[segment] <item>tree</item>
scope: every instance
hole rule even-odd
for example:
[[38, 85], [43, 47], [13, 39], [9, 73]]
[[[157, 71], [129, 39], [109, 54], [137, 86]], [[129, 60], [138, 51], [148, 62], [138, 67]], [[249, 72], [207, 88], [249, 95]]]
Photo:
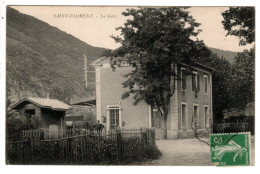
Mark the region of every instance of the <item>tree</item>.
[[106, 54], [107, 56], [111, 56], [111, 61], [112, 67], [120, 66], [122, 63], [126, 63], [132, 67], [132, 71], [125, 76], [127, 78], [122, 87], [129, 89], [122, 96], [123, 99], [131, 96], [134, 98], [134, 105], [144, 100], [148, 104], [157, 107], [164, 121], [164, 138], [167, 138], [167, 121], [170, 99], [175, 90], [175, 84], [178, 77], [174, 69], [174, 65], [183, 62], [189, 64], [198, 57], [202, 57], [207, 54], [205, 46], [203, 42], [198, 40], [195, 41], [190, 38], [196, 38], [200, 31], [196, 29], [200, 24], [196, 22], [186, 9], [182, 7], [173, 7], [169, 8], [148, 8], [128, 9], [121, 14], [129, 18], [123, 27], [116, 28], [121, 31], [121, 36], [111, 36], [115, 41], [121, 43], [121, 47]]
[[208, 66], [214, 69], [212, 73], [212, 96], [213, 104], [212, 102], [213, 108], [213, 120], [214, 122], [218, 122], [222, 121], [224, 117], [223, 112], [224, 111], [231, 108], [233, 102], [231, 98], [231, 94], [233, 89], [232, 82], [233, 84], [232, 73], [232, 66], [225, 58], [221, 57], [221, 59], [217, 54], [213, 54], [206, 59], [198, 59], [197, 62]]
[[230, 7], [229, 9], [222, 13], [222, 17], [223, 15], [224, 19], [222, 22], [223, 26], [224, 24], [224, 29], [228, 31], [227, 35], [231, 35], [238, 36], [240, 39], [239, 45], [245, 45], [249, 43], [250, 44], [255, 41], [255, 11], [254, 7]]
[[50, 98], [57, 99], [64, 102], [68, 104], [70, 103], [70, 100], [72, 96], [73, 92], [70, 88], [65, 86], [65, 87], [52, 86], [52, 87], [49, 91]]
[[255, 101], [254, 100], [254, 94], [255, 96], [254, 89], [255, 91], [254, 84], [254, 78], [255, 66], [254, 61], [255, 54], [254, 56], [255, 50], [253, 49], [249, 50], [245, 50], [237, 55], [235, 58], [235, 62], [232, 66], [232, 92], [231, 90], [232, 98], [232, 104], [233, 104], [232, 108], [241, 109], [245, 109], [247, 103]]

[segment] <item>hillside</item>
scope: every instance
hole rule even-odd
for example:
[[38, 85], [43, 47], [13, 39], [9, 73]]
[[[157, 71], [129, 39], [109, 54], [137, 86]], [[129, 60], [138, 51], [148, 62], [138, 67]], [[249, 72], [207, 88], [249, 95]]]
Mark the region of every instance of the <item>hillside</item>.
[[[71, 103], [83, 100], [95, 94], [95, 86], [93, 85], [87, 89], [85, 87], [83, 63], [84, 64], [83, 54], [87, 55], [88, 63], [90, 63], [101, 55], [106, 50], [103, 48], [93, 47], [69, 34], [66, 33], [50, 25], [31, 16], [20, 13], [12, 8], [8, 8], [7, 11], [7, 90], [7, 96], [11, 103], [13, 103], [25, 97], [31, 96], [40, 97], [46, 97], [52, 86], [65, 87], [72, 90], [73, 95], [72, 96]], [[214, 52], [230, 61], [231, 63], [234, 61], [234, 57], [237, 53], [229, 51], [224, 51], [219, 49], [209, 48]], [[94, 73], [93, 73], [89, 75], [89, 79], [94, 79]]]
[[[52, 86], [65, 87], [72, 89], [73, 96], [71, 102], [81, 100], [95, 94], [94, 87], [90, 88], [86, 91], [84, 77], [84, 62], [83, 55], [86, 54], [89, 63], [99, 57], [105, 50], [104, 48], [93, 47], [74, 37], [46, 23], [35, 18], [21, 13], [9, 7], [7, 10], [7, 67], [7, 98], [13, 103], [22, 98], [29, 96], [46, 97], [47, 94]], [[93, 73], [90, 78], [94, 77]]]
[[228, 51], [224, 50], [226, 51], [220, 49], [214, 48], [208, 48], [214, 53], [215, 53], [220, 57], [224, 56], [222, 57], [224, 58], [230, 62], [232, 64], [234, 62], [234, 58], [237, 54], [237, 52]]

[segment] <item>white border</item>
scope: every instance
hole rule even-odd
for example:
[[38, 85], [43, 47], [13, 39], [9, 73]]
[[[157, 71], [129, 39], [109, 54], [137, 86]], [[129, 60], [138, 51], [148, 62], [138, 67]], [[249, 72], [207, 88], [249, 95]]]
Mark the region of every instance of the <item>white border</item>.
[[[1, 40], [0, 49], [0, 88], [0, 137], [0, 163], [1, 173], [24, 173], [28, 174], [37, 172], [39, 174], [54, 173], [56, 172], [65, 174], [69, 174], [77, 172], [96, 172], [98, 169], [98, 173], [120, 173], [131, 174], [134, 172], [140, 172], [141, 167], [131, 167], [119, 166], [115, 167], [97, 166], [92, 167], [88, 166], [58, 166], [5, 166], [5, 143], [4, 139], [5, 135], [5, 89], [5, 65], [5, 5], [65, 5], [63, 4], [72, 5], [126, 5], [139, 6], [144, 5], [159, 6], [168, 6], [172, 5], [179, 6], [256, 6], [256, 19], [259, 19], [259, 17], [257, 0], [220, 0], [216, 1], [202, 0], [193, 0], [177, 1], [167, 0], [163, 1], [147, 0], [140, 1], [138, 0], [129, 0], [125, 1], [119, 0], [99, 0], [97, 3], [97, 0], [76, 0], [78, 1], [66, 0], [57, 1], [51, 0], [40, 0], [36, 1], [30, 0], [8, 0], [4, 1], [0, 1], [1, 6], [0, 13], [4, 20], [1, 17], [1, 23], [0, 25], [1, 29], [0, 36]], [[257, 157], [259, 154], [259, 148], [256, 151], [256, 167], [183, 167], [145, 167], [146, 172], [152, 174], [156, 174], [164, 172], [178, 172], [207, 173], [215, 174], [224, 173], [234, 173], [238, 174], [251, 173], [256, 173], [255, 171], [259, 170], [259, 161]], [[259, 90], [256, 90], [256, 106], [257, 106], [259, 97]], [[259, 84], [258, 76], [256, 76], [256, 88], [254, 89], [259, 89]], [[258, 147], [260, 138], [256, 137], [256, 147]], [[256, 109], [255, 115], [259, 115], [259, 110], [257, 107]], [[256, 68], [259, 63], [259, 59], [256, 59]], [[256, 125], [256, 132], [259, 132], [259, 127]], [[257, 22], [256, 24], [256, 29], [260, 28]], [[256, 32], [256, 40], [258, 40], [258, 32]], [[259, 74], [258, 69], [256, 69], [256, 75]], [[257, 122], [258, 118], [256, 118], [256, 124], [258, 124]], [[258, 50], [256, 44], [256, 52]]]

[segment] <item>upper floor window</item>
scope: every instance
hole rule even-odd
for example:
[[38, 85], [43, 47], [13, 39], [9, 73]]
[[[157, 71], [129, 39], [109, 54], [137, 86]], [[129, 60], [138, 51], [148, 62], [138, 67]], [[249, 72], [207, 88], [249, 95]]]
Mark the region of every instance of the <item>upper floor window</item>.
[[199, 84], [199, 76], [197, 72], [193, 71], [192, 78], [192, 91], [194, 91], [198, 92], [200, 87]]
[[208, 76], [206, 75], [204, 75], [204, 82], [205, 92], [204, 90], [205, 94], [208, 94]]
[[184, 91], [186, 90], [186, 69], [185, 68], [181, 68], [181, 90]]

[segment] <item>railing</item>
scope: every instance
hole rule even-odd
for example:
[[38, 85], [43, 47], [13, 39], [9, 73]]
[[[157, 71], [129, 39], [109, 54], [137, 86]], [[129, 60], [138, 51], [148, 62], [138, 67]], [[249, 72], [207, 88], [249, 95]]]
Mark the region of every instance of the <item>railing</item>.
[[[11, 142], [7, 144], [7, 155], [8, 163], [13, 164], [99, 164], [103, 162], [118, 160], [122, 158], [134, 158], [141, 155], [145, 153], [145, 148], [148, 147], [155, 146], [155, 134], [154, 129], [140, 129], [138, 130], [112, 130], [104, 133], [88, 134], [74, 136], [62, 138], [42, 140], [38, 139], [28, 139], [23, 141]], [[37, 133], [33, 134], [31, 131], [30, 134], [36, 135]]]

